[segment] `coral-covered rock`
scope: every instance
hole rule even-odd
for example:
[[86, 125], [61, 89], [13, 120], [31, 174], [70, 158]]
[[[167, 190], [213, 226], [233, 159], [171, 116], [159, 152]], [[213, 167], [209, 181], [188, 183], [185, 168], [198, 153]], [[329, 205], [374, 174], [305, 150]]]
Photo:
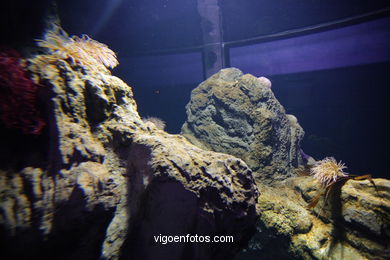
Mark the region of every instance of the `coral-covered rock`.
[[[243, 247], [253, 233], [257, 216], [255, 207], [258, 193], [250, 170], [243, 161], [232, 156], [203, 150], [192, 145], [182, 136], [170, 135], [151, 124], [144, 123], [138, 115], [131, 88], [119, 79], [109, 74], [87, 69], [69, 60], [60, 60], [41, 63], [43, 57], [31, 60], [30, 67], [37, 82], [45, 85], [49, 92], [47, 96], [49, 124], [47, 134], [42, 139], [39, 147], [20, 147], [32, 156], [38, 148], [44, 151], [35, 163], [23, 160], [18, 153], [13, 154], [13, 164], [5, 162], [0, 167], [0, 259], [156, 259], [177, 259], [185, 257], [189, 259], [229, 259]], [[228, 235], [233, 237], [233, 243], [170, 243], [166, 245], [154, 241], [154, 236], [187, 235]]]
[[242, 255], [248, 254], [255, 255], [260, 259], [272, 257], [276, 259], [387, 259], [390, 252], [390, 181], [383, 179], [373, 179], [375, 186], [368, 180], [349, 180], [343, 185], [334, 188], [328, 196], [322, 194], [320, 202], [314, 209], [308, 209], [309, 201], [322, 191], [320, 183], [312, 177], [294, 177], [276, 184], [272, 187], [259, 184], [260, 195], [257, 207], [260, 217], [258, 231], [252, 239], [247, 250]]
[[266, 180], [270, 182], [286, 178], [292, 175], [292, 169], [303, 163], [299, 144], [303, 137], [304, 132], [294, 116], [286, 114], [284, 108], [276, 99], [270, 87], [270, 82], [255, 77], [249, 74], [243, 75], [240, 70], [232, 68], [222, 70], [205, 81], [192, 91], [191, 99], [187, 106], [187, 119], [182, 128], [182, 134], [193, 143], [204, 148], [233, 155], [244, 160], [255, 173], [255, 178]]

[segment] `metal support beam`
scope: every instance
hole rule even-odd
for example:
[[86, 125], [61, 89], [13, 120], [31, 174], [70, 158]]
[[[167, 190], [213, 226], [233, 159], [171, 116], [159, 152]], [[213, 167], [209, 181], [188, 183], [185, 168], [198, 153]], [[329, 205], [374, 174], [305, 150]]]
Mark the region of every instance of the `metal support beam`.
[[203, 40], [203, 67], [205, 79], [209, 77], [217, 72], [225, 66], [224, 47], [223, 40], [223, 36], [221, 14], [220, 8], [218, 4], [218, 0], [198, 0], [198, 11], [200, 15], [201, 19], [201, 24]]

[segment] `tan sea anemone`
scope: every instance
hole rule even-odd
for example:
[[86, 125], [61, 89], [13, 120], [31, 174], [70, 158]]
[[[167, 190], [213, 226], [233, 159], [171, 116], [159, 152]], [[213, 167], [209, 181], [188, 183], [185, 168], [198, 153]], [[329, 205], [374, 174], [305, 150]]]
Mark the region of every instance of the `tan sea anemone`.
[[148, 117], [141, 119], [145, 122], [150, 122], [154, 124], [158, 129], [163, 130], [164, 130], [166, 125], [165, 121], [162, 120], [162, 119], [155, 117]]
[[113, 68], [118, 65], [117, 55], [106, 45], [92, 39], [86, 35], [81, 36], [83, 37], [73, 36], [70, 37], [58, 24], [54, 24], [52, 28], [45, 33], [44, 39], [37, 40], [39, 46], [47, 49], [49, 54], [45, 55], [48, 61], [60, 59], [66, 59], [70, 58], [75, 61], [95, 71], [103, 71], [108, 72], [108, 69]]
[[342, 162], [338, 162], [332, 157], [327, 157], [319, 161], [312, 167], [310, 171], [311, 175], [316, 179], [324, 186], [328, 186], [331, 184], [335, 183], [339, 178], [348, 176], [347, 172], [342, 171], [347, 168]]

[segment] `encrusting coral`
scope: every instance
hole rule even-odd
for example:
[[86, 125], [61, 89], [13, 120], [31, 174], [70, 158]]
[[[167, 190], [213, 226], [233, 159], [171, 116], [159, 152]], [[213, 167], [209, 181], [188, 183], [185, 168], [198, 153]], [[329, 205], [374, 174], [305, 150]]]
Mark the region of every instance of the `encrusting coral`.
[[42, 118], [38, 103], [38, 93], [40, 88], [29, 76], [24, 68], [21, 55], [16, 50], [10, 49], [2, 49], [0, 52], [0, 118], [4, 127], [15, 129], [20, 129], [25, 134], [30, 134], [37, 135], [41, 133], [46, 124]]

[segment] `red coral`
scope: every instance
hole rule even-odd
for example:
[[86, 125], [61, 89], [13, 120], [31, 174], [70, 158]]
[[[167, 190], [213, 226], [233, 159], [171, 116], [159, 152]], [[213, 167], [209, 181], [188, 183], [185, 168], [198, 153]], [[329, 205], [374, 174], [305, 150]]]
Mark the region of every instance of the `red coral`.
[[36, 135], [41, 133], [45, 123], [42, 118], [38, 106], [38, 92], [40, 87], [29, 78], [21, 63], [21, 56], [17, 51], [9, 49], [0, 49], [0, 118], [4, 126], [8, 128], [13, 128], [20, 129], [25, 134], [32, 134]]

